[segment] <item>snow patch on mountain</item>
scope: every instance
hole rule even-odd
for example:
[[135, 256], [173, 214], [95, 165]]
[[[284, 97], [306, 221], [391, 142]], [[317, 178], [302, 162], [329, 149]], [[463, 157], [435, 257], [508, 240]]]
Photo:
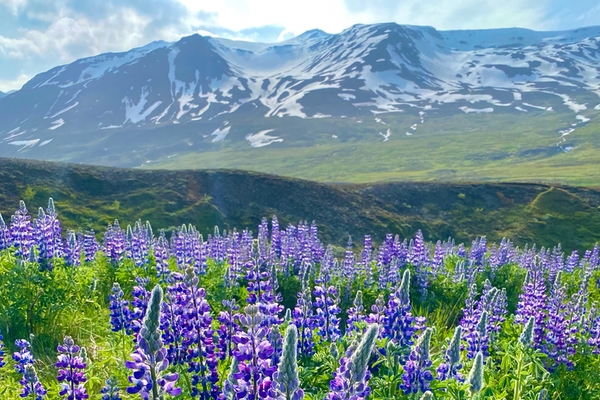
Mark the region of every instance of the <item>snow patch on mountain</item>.
[[476, 109], [464, 106], [463, 107], [459, 107], [459, 109], [468, 114], [471, 113], [493, 113], [494, 109], [492, 108], [490, 108]]
[[47, 117], [51, 119], [56, 117], [74, 108], [78, 105], [79, 105], [79, 102], [76, 102], [71, 105], [66, 107], [49, 117]]
[[387, 131], [385, 133], [379, 132], [379, 136], [380, 135], [384, 138], [383, 141], [383, 142], [387, 142], [389, 139], [391, 135], [391, 129], [387, 129]]
[[215, 136], [212, 140], [212, 142], [216, 142], [223, 141], [229, 132], [231, 128], [231, 125], [230, 125], [223, 128], [219, 128], [214, 131], [211, 134], [211, 136]]
[[158, 101], [146, 108], [147, 98], [149, 94], [149, 90], [147, 86], [144, 86], [141, 92], [139, 101], [137, 103], [133, 100], [126, 96], [122, 99], [122, 102], [125, 106], [125, 119], [124, 124], [130, 122], [136, 124], [145, 120], [156, 108], [162, 104], [162, 101]]
[[249, 134], [245, 136], [246, 140], [250, 143], [251, 147], [257, 148], [262, 147], [278, 142], [282, 142], [285, 140], [276, 136], [267, 135], [272, 132], [276, 129], [269, 129], [267, 130], [263, 130], [255, 134]]

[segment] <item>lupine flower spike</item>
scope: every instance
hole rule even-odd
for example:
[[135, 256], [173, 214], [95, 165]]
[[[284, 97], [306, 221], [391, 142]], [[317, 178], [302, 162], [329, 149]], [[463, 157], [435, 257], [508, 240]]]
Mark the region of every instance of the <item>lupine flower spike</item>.
[[368, 370], [368, 363], [378, 332], [378, 325], [372, 324], [366, 331], [357, 347], [351, 346], [348, 349], [345, 356], [340, 359], [340, 366], [334, 374], [334, 378], [330, 383], [330, 391], [325, 398], [328, 400], [362, 400], [368, 397], [370, 393], [370, 389], [368, 385], [370, 374]]
[[109, 377], [106, 381], [104, 386], [100, 391], [102, 395], [102, 400], [122, 400], [119, 394], [119, 389], [117, 383], [116, 377]]
[[169, 365], [166, 348], [164, 348], [159, 327], [159, 318], [163, 294], [162, 288], [157, 284], [152, 292], [150, 301], [138, 338], [138, 347], [132, 355], [133, 361], [127, 361], [126, 366], [133, 371], [128, 380], [135, 386], [127, 387], [127, 392], [131, 394], [140, 393], [143, 399], [160, 400], [167, 394], [174, 396], [181, 394], [181, 389], [174, 386], [178, 378], [178, 373], [164, 374]]
[[478, 352], [476, 356], [472, 367], [470, 371], [468, 379], [469, 385], [469, 389], [472, 396], [481, 391], [483, 387], [484, 383], [483, 374], [483, 356], [481, 352]]
[[59, 345], [57, 349], [59, 354], [56, 366], [59, 369], [57, 379], [61, 384], [61, 389], [58, 395], [70, 400], [83, 400], [89, 398], [84, 385], [86, 381], [83, 371], [87, 366], [80, 354], [80, 347], [76, 345], [70, 336], [66, 336], [62, 345]]
[[47, 392], [44, 387], [39, 380], [35, 369], [32, 364], [27, 364], [24, 368], [23, 377], [20, 382], [23, 387], [20, 397], [26, 398], [30, 396], [36, 400], [42, 400], [44, 396]]
[[278, 366], [278, 370], [274, 375], [274, 380], [276, 384], [277, 399], [286, 400], [301, 400], [304, 396], [303, 390], [299, 387], [299, 383], [297, 359], [297, 348], [298, 334], [296, 326], [291, 323], [286, 330], [284, 338], [283, 351], [281, 360]]

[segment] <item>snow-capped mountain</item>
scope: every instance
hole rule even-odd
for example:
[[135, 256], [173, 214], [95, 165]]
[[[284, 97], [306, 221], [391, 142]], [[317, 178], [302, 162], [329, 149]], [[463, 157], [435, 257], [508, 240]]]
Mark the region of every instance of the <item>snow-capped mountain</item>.
[[227, 146], [246, 146], [250, 147], [308, 145], [314, 136], [315, 124], [322, 123], [322, 136], [340, 136], [332, 122], [347, 118], [378, 120], [387, 113], [418, 116], [418, 123], [405, 127], [392, 126], [384, 132], [373, 131], [368, 140], [390, 140], [391, 131], [409, 134], [418, 133], [418, 125], [428, 118], [454, 114], [563, 112], [572, 114], [574, 125], [587, 123], [586, 109], [600, 109], [600, 26], [562, 32], [539, 32], [522, 29], [463, 31], [438, 31], [431, 27], [405, 26], [391, 24], [355, 25], [339, 34], [328, 34], [319, 30], [309, 31], [293, 39], [278, 43], [252, 43], [193, 35], [172, 43], [158, 41], [124, 53], [109, 53], [79, 60], [37, 75], [18, 91], [0, 99], [0, 155], [6, 155], [123, 165], [132, 165], [178, 152], [215, 150]]

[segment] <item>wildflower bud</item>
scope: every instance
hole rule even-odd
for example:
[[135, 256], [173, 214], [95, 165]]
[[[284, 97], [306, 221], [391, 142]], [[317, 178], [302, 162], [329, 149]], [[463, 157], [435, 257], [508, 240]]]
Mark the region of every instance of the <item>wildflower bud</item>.
[[365, 377], [368, 365], [368, 361], [371, 355], [372, 350], [374, 346], [378, 331], [378, 326], [375, 324], [371, 324], [368, 328], [358, 346], [350, 358], [351, 366], [350, 370], [353, 382], [361, 382]]
[[483, 356], [481, 352], [478, 352], [475, 358], [473, 365], [469, 374], [468, 380], [470, 387], [469, 389], [472, 395], [478, 393], [482, 389], [484, 384], [483, 373]]
[[427, 391], [421, 396], [420, 400], [432, 400], [434, 399], [433, 394], [431, 391]]
[[519, 339], [520, 342], [523, 346], [528, 347], [530, 346], [533, 340], [533, 330], [535, 322], [533, 317], [532, 315], [529, 319], [520, 336]]

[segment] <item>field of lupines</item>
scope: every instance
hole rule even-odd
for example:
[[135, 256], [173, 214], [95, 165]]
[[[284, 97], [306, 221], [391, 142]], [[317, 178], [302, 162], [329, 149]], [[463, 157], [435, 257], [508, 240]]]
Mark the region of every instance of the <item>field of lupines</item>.
[[192, 225], [155, 235], [149, 223], [139, 222], [123, 230], [115, 220], [100, 240], [93, 231], [67, 231], [64, 237], [52, 200], [32, 218], [23, 202], [9, 221], [0, 220], [0, 399], [70, 399], [303, 399], [600, 399], [600, 373], [599, 248], [564, 255], [559, 246], [552, 249], [517, 248], [508, 240], [491, 245], [482, 236], [466, 247], [451, 240], [426, 243], [419, 231], [411, 241], [388, 235], [376, 247], [367, 235], [357, 251], [350, 241], [345, 251], [320, 243], [315, 223], [280, 228], [276, 218], [261, 221], [256, 235], [249, 231], [218, 232], [203, 238]]

